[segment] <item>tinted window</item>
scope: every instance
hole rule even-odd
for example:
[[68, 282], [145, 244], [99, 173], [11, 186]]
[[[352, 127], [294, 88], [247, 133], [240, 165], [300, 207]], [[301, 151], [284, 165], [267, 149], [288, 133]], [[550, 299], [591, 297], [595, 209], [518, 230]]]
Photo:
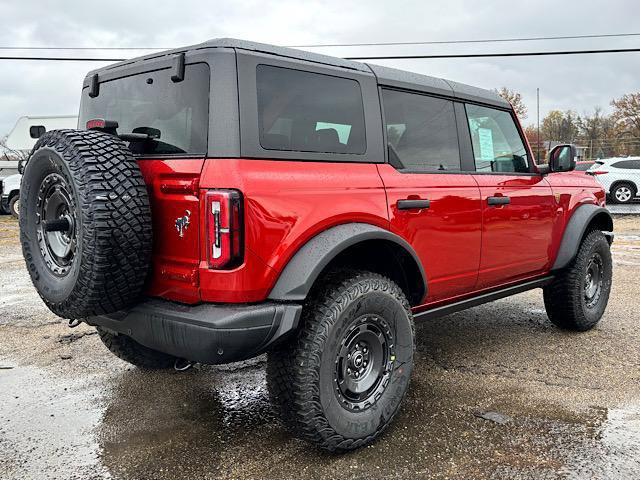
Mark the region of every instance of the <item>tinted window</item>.
[[366, 149], [363, 101], [359, 83], [354, 80], [307, 72], [263, 65], [257, 65], [257, 88], [260, 143], [264, 149], [313, 152], [363, 154]]
[[118, 133], [148, 133], [155, 129], [154, 134], [160, 133], [159, 139], [145, 142], [135, 142], [129, 147], [137, 153], [154, 154], [205, 154], [207, 149], [209, 82], [209, 66], [203, 63], [186, 65], [184, 81], [176, 83], [171, 81], [172, 68], [122, 78], [106, 82], [100, 84], [98, 97], [90, 98], [86, 87], [83, 91], [80, 113], [79, 125], [84, 126], [87, 120], [101, 118], [118, 122]]
[[474, 105], [466, 105], [467, 113], [475, 160], [476, 170], [480, 172], [529, 172], [529, 164], [527, 152], [510, 112]]
[[578, 171], [586, 171], [590, 169], [594, 164], [595, 163], [589, 162], [580, 162], [576, 164], [575, 170]]
[[625, 169], [640, 169], [640, 160], [626, 160], [622, 161], [619, 161], [612, 164], [611, 166], [616, 168]]
[[456, 125], [453, 102], [423, 95], [383, 89], [383, 102], [389, 149], [390, 163], [412, 171], [435, 171], [460, 170], [460, 158]]

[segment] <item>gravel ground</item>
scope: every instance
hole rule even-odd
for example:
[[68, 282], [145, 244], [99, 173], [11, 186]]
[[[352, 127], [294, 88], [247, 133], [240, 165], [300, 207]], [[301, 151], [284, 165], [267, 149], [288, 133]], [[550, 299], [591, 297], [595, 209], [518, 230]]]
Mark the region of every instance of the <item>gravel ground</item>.
[[349, 454], [329, 456], [295, 439], [279, 426], [269, 407], [265, 383], [264, 358], [223, 367], [199, 367], [185, 373], [151, 373], [138, 371], [116, 358], [103, 347], [93, 329], [83, 325], [71, 331], [45, 308], [31, 285], [20, 254], [16, 221], [6, 216], [0, 218], [0, 479], [50, 478], [184, 479], [209, 478], [536, 478], [640, 478], [640, 336], [637, 320], [640, 288], [640, 217], [617, 217], [614, 250], [614, 286], [607, 313], [597, 328], [581, 335], [559, 331], [546, 320], [540, 291], [533, 291], [417, 326], [417, 361], [410, 392], [395, 423], [374, 445]]

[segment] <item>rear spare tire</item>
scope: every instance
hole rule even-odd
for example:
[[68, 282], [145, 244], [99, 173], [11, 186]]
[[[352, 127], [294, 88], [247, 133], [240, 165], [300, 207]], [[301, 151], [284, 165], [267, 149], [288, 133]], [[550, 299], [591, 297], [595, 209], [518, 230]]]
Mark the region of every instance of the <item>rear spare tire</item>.
[[47, 306], [59, 316], [72, 319], [110, 313], [130, 306], [141, 294], [150, 262], [152, 236], [149, 200], [145, 184], [137, 164], [124, 142], [112, 135], [96, 131], [57, 130], [45, 133], [37, 142], [25, 168], [20, 191], [20, 237], [25, 261], [35, 288]]

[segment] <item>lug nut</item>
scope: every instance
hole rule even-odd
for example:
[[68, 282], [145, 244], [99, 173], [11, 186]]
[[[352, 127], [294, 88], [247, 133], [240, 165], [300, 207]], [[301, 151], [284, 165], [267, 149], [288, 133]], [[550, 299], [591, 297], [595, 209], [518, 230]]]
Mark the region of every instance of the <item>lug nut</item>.
[[355, 373], [355, 377], [358, 378], [359, 377], [359, 373], [357, 370]]

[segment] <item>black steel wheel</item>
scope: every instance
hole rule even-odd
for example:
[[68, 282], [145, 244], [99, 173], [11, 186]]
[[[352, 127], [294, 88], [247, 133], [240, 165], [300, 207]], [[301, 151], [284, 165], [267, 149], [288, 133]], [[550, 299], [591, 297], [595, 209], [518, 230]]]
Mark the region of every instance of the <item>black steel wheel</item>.
[[609, 243], [601, 231], [593, 230], [586, 235], [582, 242], [575, 258], [564, 270], [558, 273], [553, 282], [544, 288], [544, 302], [549, 319], [560, 328], [577, 331], [586, 331], [597, 325], [603, 315], [607, 305], [612, 283], [612, 262]]
[[37, 226], [37, 241], [46, 266], [53, 275], [64, 276], [69, 272], [74, 259], [78, 244], [76, 225], [77, 221], [77, 212], [72, 189], [63, 176], [57, 173], [50, 173], [42, 181], [37, 194], [37, 208], [35, 221]]
[[394, 282], [376, 273], [347, 271], [331, 273], [321, 280], [303, 309], [302, 324], [296, 337], [268, 354], [267, 381], [271, 399], [283, 422], [296, 436], [307, 440], [328, 451], [347, 451], [366, 445], [378, 437], [391, 422], [399, 409], [408, 387], [413, 366], [414, 338], [411, 310], [404, 293]]
[[598, 252], [594, 252], [588, 262], [584, 282], [584, 292], [585, 306], [590, 309], [594, 308], [598, 303], [602, 294], [605, 276], [604, 267], [604, 262], [601, 256]]
[[354, 411], [361, 410], [371, 407], [383, 393], [387, 386], [392, 372], [395, 359], [395, 347], [392, 332], [387, 322], [381, 317], [377, 315], [363, 315], [354, 321], [343, 336], [336, 360], [336, 366], [333, 379], [339, 401], [348, 409]]

